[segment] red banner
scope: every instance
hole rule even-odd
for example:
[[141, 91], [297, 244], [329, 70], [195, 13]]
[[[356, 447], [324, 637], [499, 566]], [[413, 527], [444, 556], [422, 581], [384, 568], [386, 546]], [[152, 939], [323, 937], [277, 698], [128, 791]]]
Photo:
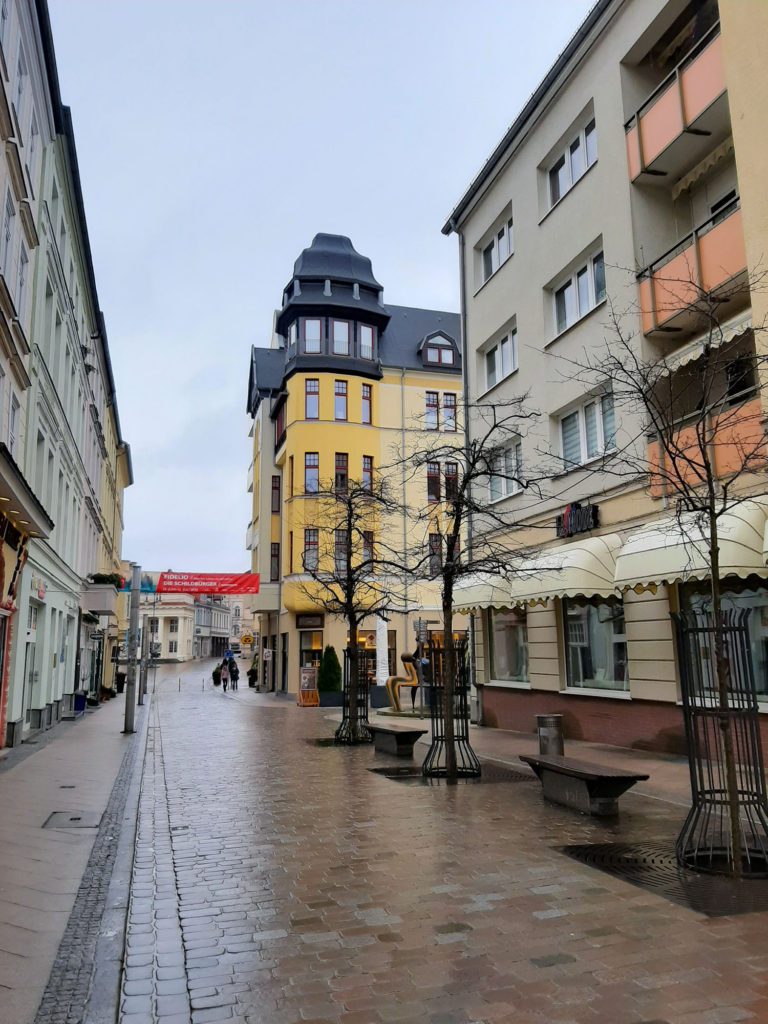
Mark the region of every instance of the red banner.
[[193, 595], [206, 594], [255, 594], [259, 592], [259, 575], [252, 573], [227, 574], [215, 573], [208, 574], [200, 573], [179, 573], [163, 572], [159, 576], [156, 588], [156, 593], [181, 593]]

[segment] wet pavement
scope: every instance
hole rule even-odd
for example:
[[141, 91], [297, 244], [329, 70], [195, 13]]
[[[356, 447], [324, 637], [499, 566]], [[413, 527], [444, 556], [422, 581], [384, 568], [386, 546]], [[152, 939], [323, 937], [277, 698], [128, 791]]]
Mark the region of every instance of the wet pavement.
[[[203, 682], [203, 670], [198, 662], [187, 670], [161, 669], [150, 710], [120, 1000], [120, 1024], [196, 1024], [233, 1020], [259, 1024], [423, 1024], [587, 1024], [720, 1024], [743, 1020], [768, 1021], [766, 913], [709, 917], [563, 855], [564, 844], [643, 843], [671, 848], [685, 813], [687, 767], [679, 760], [590, 746], [590, 759], [631, 766], [641, 762], [652, 778], [623, 797], [618, 821], [602, 821], [542, 802], [540, 786], [522, 771], [515, 780], [461, 785], [405, 785], [367, 771], [397, 761], [368, 747], [351, 749], [316, 745], [334, 732], [328, 709], [298, 708], [289, 701], [243, 688], [227, 695]], [[473, 729], [476, 750], [521, 770], [516, 754], [535, 749], [534, 737]]]

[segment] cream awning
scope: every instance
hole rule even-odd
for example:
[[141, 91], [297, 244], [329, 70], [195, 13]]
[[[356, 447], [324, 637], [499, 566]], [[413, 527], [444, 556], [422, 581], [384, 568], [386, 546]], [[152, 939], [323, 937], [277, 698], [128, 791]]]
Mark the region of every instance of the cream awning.
[[465, 613], [470, 611], [491, 608], [499, 609], [512, 607], [514, 603], [511, 599], [509, 582], [503, 577], [488, 573], [475, 573], [467, 576], [458, 581], [454, 589], [454, 598], [453, 603], [455, 611]]
[[543, 603], [552, 597], [599, 596], [606, 597], [615, 596], [614, 579], [616, 556], [622, 545], [621, 539], [616, 533], [600, 536], [588, 537], [539, 552], [525, 568], [518, 570], [517, 578], [513, 580], [511, 588], [512, 603]]
[[[619, 592], [653, 590], [661, 584], [706, 579], [711, 575], [707, 525], [694, 513], [684, 513], [680, 517], [672, 516], [641, 529], [626, 542], [616, 561], [615, 585]], [[754, 573], [766, 576], [765, 564], [768, 539], [766, 535], [766, 517], [768, 506], [766, 499], [749, 499], [723, 514], [718, 520], [718, 543], [721, 578], [729, 576], [746, 577]]]
[[671, 196], [673, 200], [677, 199], [683, 192], [690, 188], [723, 159], [733, 151], [734, 144], [732, 135], [711, 152], [688, 173], [684, 176], [672, 187]]
[[668, 356], [665, 361], [669, 371], [674, 371], [700, 357], [704, 351], [704, 346], [708, 343], [715, 348], [725, 344], [752, 327], [751, 312], [740, 315], [695, 339]]

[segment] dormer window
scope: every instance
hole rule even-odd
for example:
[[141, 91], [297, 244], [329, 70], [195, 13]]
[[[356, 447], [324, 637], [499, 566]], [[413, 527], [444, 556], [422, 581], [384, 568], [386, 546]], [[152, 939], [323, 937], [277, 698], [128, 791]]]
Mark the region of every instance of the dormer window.
[[304, 332], [304, 351], [307, 353], [320, 353], [321, 349], [321, 330], [322, 326], [320, 318], [313, 318], [311, 319], [305, 319], [303, 324]]
[[427, 363], [435, 365], [454, 365], [454, 349], [450, 346], [435, 344], [429, 344], [427, 347]]

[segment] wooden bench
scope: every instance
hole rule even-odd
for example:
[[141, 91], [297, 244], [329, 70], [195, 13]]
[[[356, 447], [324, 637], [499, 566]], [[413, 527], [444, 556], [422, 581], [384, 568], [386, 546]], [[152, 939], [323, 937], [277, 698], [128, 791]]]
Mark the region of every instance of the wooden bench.
[[388, 753], [403, 757], [413, 757], [414, 746], [418, 739], [428, 731], [426, 729], [398, 724], [385, 724], [378, 723], [367, 725], [374, 737], [374, 746], [376, 751]]
[[597, 816], [618, 815], [618, 798], [635, 783], [650, 778], [647, 774], [636, 773], [585, 762], [561, 756], [537, 755], [520, 755], [520, 760], [530, 765], [542, 783], [543, 796], [548, 800]]

